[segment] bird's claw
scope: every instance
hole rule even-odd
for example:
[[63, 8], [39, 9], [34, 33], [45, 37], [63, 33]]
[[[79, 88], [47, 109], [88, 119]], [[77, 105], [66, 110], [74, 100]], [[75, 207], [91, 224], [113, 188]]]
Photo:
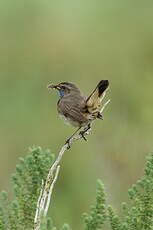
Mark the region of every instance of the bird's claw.
[[70, 139], [69, 139], [64, 143], [67, 144], [67, 149], [68, 149], [72, 148], [70, 146]]
[[86, 131], [80, 131], [80, 133], [79, 133], [85, 141], [87, 141], [86, 137], [84, 135]]

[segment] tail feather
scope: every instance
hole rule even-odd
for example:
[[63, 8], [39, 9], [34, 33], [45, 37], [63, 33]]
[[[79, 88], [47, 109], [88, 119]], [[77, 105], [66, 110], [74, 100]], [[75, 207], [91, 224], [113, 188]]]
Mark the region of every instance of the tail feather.
[[87, 107], [89, 112], [92, 113], [99, 111], [101, 106], [101, 102], [103, 98], [105, 95], [106, 89], [107, 89], [109, 85], [109, 81], [107, 80], [101, 80], [96, 87], [89, 97], [87, 98], [86, 103]]
[[99, 95], [97, 96], [101, 97], [102, 93], [108, 88], [109, 84], [108, 80], [101, 80], [97, 86], [99, 93]]

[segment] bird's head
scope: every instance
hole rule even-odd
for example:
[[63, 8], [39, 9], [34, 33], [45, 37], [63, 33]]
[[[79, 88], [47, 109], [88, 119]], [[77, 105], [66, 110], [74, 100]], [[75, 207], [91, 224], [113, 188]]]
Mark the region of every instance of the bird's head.
[[62, 97], [71, 93], [76, 92], [80, 92], [78, 88], [72, 83], [68, 82], [61, 82], [63, 83], [55, 84], [50, 84], [46, 87], [49, 89], [54, 89], [58, 90], [60, 97]]

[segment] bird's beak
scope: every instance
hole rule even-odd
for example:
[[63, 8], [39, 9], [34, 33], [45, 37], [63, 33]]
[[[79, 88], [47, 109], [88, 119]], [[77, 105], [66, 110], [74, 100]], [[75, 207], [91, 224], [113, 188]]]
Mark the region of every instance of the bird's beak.
[[50, 84], [46, 87], [49, 89], [60, 89], [59, 84]]

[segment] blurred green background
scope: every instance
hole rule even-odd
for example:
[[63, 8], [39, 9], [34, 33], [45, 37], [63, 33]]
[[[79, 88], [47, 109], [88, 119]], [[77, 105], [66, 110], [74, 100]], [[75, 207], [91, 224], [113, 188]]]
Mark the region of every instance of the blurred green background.
[[24, 1], [18, 0], [0, 0], [0, 158], [0, 189], [11, 190], [10, 175], [14, 171], [18, 158], [26, 154], [28, 146], [39, 145], [45, 148], [50, 148], [56, 155], [66, 138], [70, 136], [74, 129], [64, 124], [57, 115], [56, 104], [58, 97], [55, 91], [49, 93], [45, 86], [49, 83], [58, 83], [62, 81], [68, 81], [76, 83], [85, 94], [89, 95], [91, 91], [101, 79], [109, 79], [110, 87], [106, 97], [111, 99], [111, 103], [104, 112], [104, 121], [97, 120], [94, 124], [92, 134], [88, 138], [89, 142], [80, 141], [74, 144], [70, 151], [67, 151], [63, 159], [59, 178], [54, 191], [50, 212], [57, 226], [61, 226], [63, 222], [68, 222], [76, 230], [81, 229], [82, 221], [80, 217], [82, 213], [89, 210], [89, 206], [94, 202], [95, 196], [96, 179], [100, 178], [104, 182], [108, 196], [108, 201], [120, 212], [120, 202], [128, 200], [127, 189], [142, 175], [146, 155], [152, 150], [153, 134], [153, 12], [153, 2], [140, 0], [80, 1], [54, 1], [28, 0]]

